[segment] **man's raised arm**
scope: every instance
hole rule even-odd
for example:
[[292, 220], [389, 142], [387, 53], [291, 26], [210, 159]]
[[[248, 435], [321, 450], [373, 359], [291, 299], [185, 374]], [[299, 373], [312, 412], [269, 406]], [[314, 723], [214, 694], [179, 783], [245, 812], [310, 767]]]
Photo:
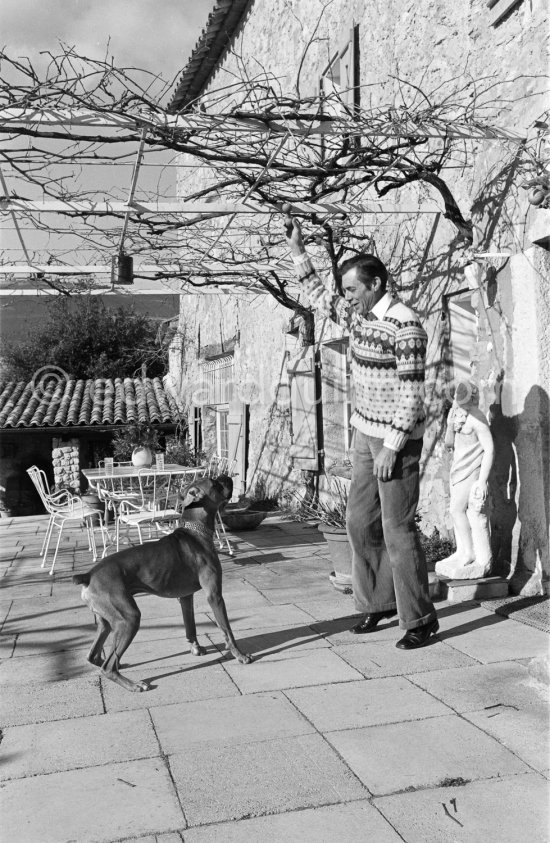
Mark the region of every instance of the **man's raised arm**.
[[285, 214], [285, 230], [287, 242], [290, 249], [298, 280], [302, 282], [305, 291], [312, 306], [323, 315], [347, 327], [349, 318], [349, 308], [344, 299], [333, 290], [327, 289], [317, 274], [304, 245], [301, 228], [299, 221], [290, 215], [290, 206], [286, 205], [282, 207]]

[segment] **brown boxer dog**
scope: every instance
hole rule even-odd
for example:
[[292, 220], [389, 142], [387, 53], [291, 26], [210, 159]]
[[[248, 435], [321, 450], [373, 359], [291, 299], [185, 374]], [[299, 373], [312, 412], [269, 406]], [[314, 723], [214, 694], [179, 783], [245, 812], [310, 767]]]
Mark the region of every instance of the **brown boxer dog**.
[[[135, 594], [146, 593], [168, 598], [179, 598], [186, 634], [192, 653], [200, 656], [206, 652], [197, 642], [193, 597], [194, 593], [203, 588], [218, 625], [224, 634], [227, 648], [240, 663], [247, 664], [253, 659], [238, 648], [231, 629], [222, 592], [222, 568], [214, 543], [216, 513], [231, 499], [233, 483], [230, 477], [221, 476], [215, 479], [205, 477], [194, 481], [182, 490], [183, 522], [173, 533], [157, 541], [125, 549], [101, 560], [87, 574], [73, 576], [73, 583], [82, 585], [82, 597], [96, 616], [98, 630], [87, 658], [90, 663], [99, 667], [105, 676], [130, 691], [144, 691], [150, 689], [146, 682], [133, 682], [119, 672], [120, 660], [139, 629], [141, 613], [134, 598]], [[103, 655], [103, 647], [111, 632], [112, 636], [107, 656]]]

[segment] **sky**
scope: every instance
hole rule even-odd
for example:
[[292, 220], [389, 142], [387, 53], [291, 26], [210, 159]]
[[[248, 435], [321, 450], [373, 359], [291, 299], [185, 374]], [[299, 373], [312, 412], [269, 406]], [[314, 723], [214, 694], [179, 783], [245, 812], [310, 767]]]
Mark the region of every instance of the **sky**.
[[[167, 81], [177, 80], [214, 6], [214, 0], [0, 0], [0, 44], [10, 55], [18, 57], [27, 56], [39, 62], [39, 52], [46, 50], [57, 53], [59, 41], [74, 47], [77, 53], [92, 58], [103, 59], [108, 51], [117, 66], [143, 68], [161, 76]], [[25, 260], [14, 231], [5, 226], [11, 226], [11, 221], [4, 220], [4, 231], [0, 219], [0, 245], [4, 251], [2, 262], [17, 262]], [[124, 167], [116, 174], [122, 193], [129, 184], [131, 169]], [[43, 248], [44, 237], [33, 240], [33, 231], [24, 233], [28, 249]], [[8, 308], [4, 300], [0, 308], [0, 327], [5, 328]], [[147, 178], [155, 178], [155, 172], [143, 170], [143, 187], [154, 190], [154, 184], [148, 186]], [[4, 174], [9, 184], [9, 172], [4, 169]], [[113, 179], [112, 167], [108, 178]], [[94, 177], [99, 175], [96, 167]]]
[[[40, 66], [40, 51], [59, 52], [60, 42], [74, 47], [78, 54], [91, 58], [104, 59], [107, 52], [117, 66], [141, 68], [162, 76], [168, 83], [178, 79], [214, 5], [214, 0], [0, 0], [0, 44], [10, 56], [27, 57]], [[94, 186], [109, 193], [109, 188], [114, 188], [113, 197], [126, 197], [131, 177], [131, 166], [89, 170]], [[9, 262], [24, 260], [11, 220], [4, 218], [0, 223], [0, 243]], [[138, 187], [156, 194], [159, 170], [143, 168], [140, 174]], [[45, 248], [51, 245], [43, 235], [33, 238], [32, 233], [25, 235], [28, 250]], [[3, 167], [9, 190], [10, 186], [9, 170]], [[170, 170], [162, 177], [175, 179], [174, 171]], [[175, 193], [163, 184], [162, 188], [167, 195]]]
[[42, 50], [54, 50], [59, 41], [76, 46], [77, 52], [92, 58], [105, 57], [106, 45], [110, 40], [110, 53], [117, 64], [147, 68], [170, 81], [185, 64], [214, 5], [213, 0], [0, 0], [0, 42], [9, 52], [24, 56], [35, 56]]

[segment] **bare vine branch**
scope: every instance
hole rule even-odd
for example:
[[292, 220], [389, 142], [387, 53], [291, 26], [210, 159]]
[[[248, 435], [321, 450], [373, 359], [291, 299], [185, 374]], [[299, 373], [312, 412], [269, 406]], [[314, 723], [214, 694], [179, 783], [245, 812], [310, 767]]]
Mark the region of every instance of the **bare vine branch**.
[[[157, 277], [181, 278], [191, 288], [215, 285], [246, 289], [253, 283], [286, 307], [302, 310], [286, 256], [278, 213], [284, 203], [346, 203], [363, 206], [411, 185], [423, 185], [442, 205], [442, 210], [465, 246], [472, 242], [472, 225], [454, 196], [446, 176], [450, 169], [467, 167], [466, 142], [456, 129], [489, 130], [497, 104], [491, 100], [494, 80], [474, 80], [464, 85], [457, 79], [432, 91], [398, 78], [402, 105], [359, 109], [351, 117], [343, 102], [344, 92], [332, 92], [322, 101], [300, 96], [299, 88], [287, 94], [279, 81], [261, 67], [254, 77], [243, 67], [230, 85], [195, 102], [187, 114], [187, 126], [178, 126], [163, 102], [169, 86], [150, 74], [77, 55], [73, 47], [63, 46], [58, 54], [48, 53], [45, 69], [36, 68], [29, 59], [16, 59], [0, 51], [0, 111], [19, 109], [39, 115], [64, 110], [76, 117], [71, 125], [1, 119], [0, 134], [7, 140], [0, 155], [14, 197], [23, 199], [37, 196], [71, 202], [91, 198], [96, 194], [85, 178], [89, 165], [131, 163], [143, 127], [147, 128], [145, 159], [161, 156], [167, 167], [180, 166], [178, 193], [181, 200], [212, 202], [212, 212], [191, 214], [142, 214], [138, 207], [130, 210], [127, 251], [160, 264], [181, 264], [181, 274], [159, 273]], [[29, 214], [37, 228], [52, 236], [62, 228], [64, 245], [49, 246], [44, 256], [68, 258], [78, 243], [91, 262], [107, 263], [115, 252], [124, 214], [116, 211], [98, 219], [87, 212], [56, 215], [53, 224], [41, 214]], [[371, 241], [359, 215], [347, 211], [322, 216], [304, 210], [308, 240], [323, 243], [333, 273], [343, 254]], [[245, 199], [259, 203], [272, 214], [240, 216], [227, 227], [227, 213], [215, 210], [221, 204], [229, 206]], [[62, 292], [64, 281], [58, 277], [47, 281]], [[209, 255], [220, 271], [205, 266], [204, 256]]]

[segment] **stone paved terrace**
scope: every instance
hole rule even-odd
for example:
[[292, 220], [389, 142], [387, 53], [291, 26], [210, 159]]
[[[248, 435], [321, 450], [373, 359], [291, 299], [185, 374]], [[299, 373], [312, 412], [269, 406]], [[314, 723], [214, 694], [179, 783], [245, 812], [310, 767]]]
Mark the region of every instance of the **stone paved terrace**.
[[548, 772], [546, 690], [527, 670], [530, 659], [548, 653], [548, 635], [472, 604], [438, 604], [441, 632], [430, 646], [409, 653], [394, 647], [399, 632], [393, 620], [371, 635], [356, 638], [349, 631], [352, 600], [329, 585], [325, 543], [314, 528], [271, 516], [258, 530], [238, 536], [234, 560], [223, 554], [224, 592], [235, 635], [256, 660], [247, 667], [220, 656], [221, 637], [202, 594], [196, 597], [198, 630], [209, 654], [199, 659], [187, 653], [178, 602], [148, 597], [139, 598], [143, 626], [125, 658], [128, 675], [150, 680], [151, 691], [134, 695], [103, 679], [84, 659], [93, 631], [92, 617], [69, 578], [91, 565], [83, 533], [68, 533], [54, 578], [40, 569], [39, 551], [46, 524], [45, 518], [14, 519], [0, 523], [1, 569], [0, 622], [2, 626], [1, 698], [3, 737], [0, 760], [2, 812], [0, 839], [5, 843], [82, 843], [139, 840], [143, 843], [254, 843], [259, 840], [361, 843], [449, 843], [457, 841], [547, 841]]

